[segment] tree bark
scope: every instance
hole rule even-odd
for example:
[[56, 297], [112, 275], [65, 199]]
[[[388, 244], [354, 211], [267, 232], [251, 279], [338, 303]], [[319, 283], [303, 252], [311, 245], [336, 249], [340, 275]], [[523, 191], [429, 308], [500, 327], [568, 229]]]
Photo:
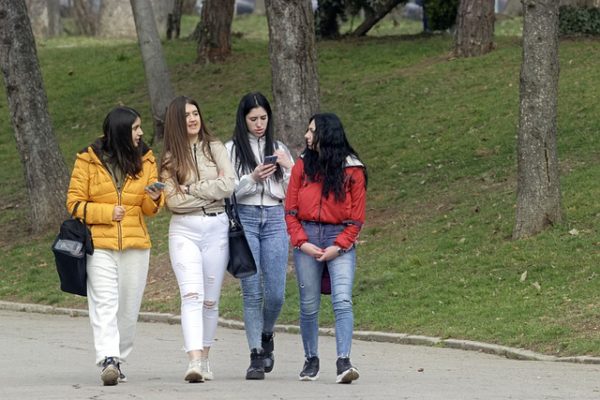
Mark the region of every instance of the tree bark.
[[37, 56], [34, 38], [24, 0], [0, 0], [0, 64], [4, 80], [14, 135], [24, 171], [29, 200], [31, 231], [35, 234], [57, 228], [66, 215], [65, 205], [69, 176], [63, 157], [52, 130], [51, 120], [48, 111], [47, 100]]
[[234, 12], [235, 0], [204, 0], [202, 8], [201, 20], [197, 29], [199, 32], [196, 63], [202, 64], [223, 62], [231, 53], [231, 29]]
[[[132, 8], [129, 2], [118, 0], [102, 0], [97, 31], [98, 36], [114, 38], [135, 38], [137, 30], [132, 13]], [[169, 13], [172, 9], [172, 2], [168, 0], [149, 0], [152, 7], [154, 19], [154, 24], [160, 32], [166, 32], [167, 18]]]
[[30, 21], [31, 21], [30, 25], [34, 35], [38, 40], [46, 38], [49, 36], [48, 27], [49, 23], [48, 16], [48, 8], [46, 0], [26, 0], [26, 4]]
[[174, 0], [173, 11], [168, 15], [167, 30], [167, 39], [172, 39], [172, 37], [179, 38], [180, 36], [180, 32], [181, 20], [183, 5], [183, 0]]
[[558, 47], [558, 28], [559, 6], [556, 0], [524, 0], [523, 45], [523, 58], [520, 77], [520, 109], [517, 153], [518, 170], [516, 220], [512, 238], [519, 239], [536, 234], [549, 226], [562, 220], [558, 157], [557, 152], [557, 103], [559, 70]]
[[274, 127], [276, 133], [290, 148], [297, 155], [305, 146], [303, 135], [306, 130], [310, 117], [320, 109], [319, 84], [317, 69], [317, 55], [315, 39], [314, 19], [310, 1], [304, 0], [265, 0], [269, 30], [269, 56], [271, 64], [272, 78], [272, 90], [274, 102]]
[[164, 118], [168, 104], [174, 97], [174, 92], [170, 82], [168, 68], [163, 53], [158, 30], [154, 21], [154, 17], [152, 7], [149, 0], [131, 0], [131, 7], [133, 12], [138, 39], [141, 52], [152, 110], [153, 121], [154, 125], [154, 134], [151, 144], [154, 140], [161, 141], [163, 137], [164, 123]]
[[398, 5], [405, 2], [404, 0], [386, 0], [388, 1], [373, 4], [373, 13], [366, 16], [364, 21], [352, 32], [351, 36], [359, 37], [360, 36], [365, 36], [372, 27], [374, 26]]
[[87, 0], [74, 0], [74, 8], [76, 17], [75, 22], [79, 30], [82, 35], [91, 36], [95, 36], [97, 31], [99, 20], [99, 15], [93, 12]]
[[494, 7], [495, 3], [494, 0], [461, 0], [459, 5], [457, 17], [457, 27], [455, 39], [454, 55], [457, 57], [470, 57], [483, 55], [493, 50], [494, 46], [494, 22], [495, 18]]
[[507, 4], [504, 9], [502, 13], [502, 14], [510, 16], [522, 16], [523, 14], [523, 7], [522, 0], [508, 0]]
[[47, 4], [48, 12], [48, 19], [49, 23], [48, 28], [48, 35], [51, 37], [59, 36], [62, 32], [62, 25], [60, 15], [60, 0], [48, 0]]

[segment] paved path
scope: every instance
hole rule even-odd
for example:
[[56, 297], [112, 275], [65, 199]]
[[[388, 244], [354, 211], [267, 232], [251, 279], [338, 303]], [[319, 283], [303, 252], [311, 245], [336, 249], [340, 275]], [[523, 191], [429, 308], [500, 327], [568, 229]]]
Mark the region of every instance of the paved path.
[[249, 360], [244, 331], [218, 327], [217, 342], [211, 350], [211, 360], [216, 380], [200, 384], [188, 384], [182, 381], [187, 359], [181, 349], [182, 341], [180, 326], [161, 323], [139, 323], [136, 346], [125, 368], [130, 382], [113, 387], [102, 387], [99, 380], [99, 370], [93, 366], [92, 336], [87, 318], [0, 310], [0, 400], [59, 399], [262, 399], [462, 399], [600, 399], [600, 366], [557, 362], [517, 361], [487, 354], [442, 348], [359, 341], [353, 343], [353, 361], [360, 370], [361, 378], [351, 385], [335, 385], [335, 343], [333, 337], [321, 337], [321, 379], [315, 382], [299, 382], [296, 377], [303, 362], [300, 339], [297, 334], [277, 333], [276, 338], [276, 367], [265, 381], [244, 381], [244, 374]]

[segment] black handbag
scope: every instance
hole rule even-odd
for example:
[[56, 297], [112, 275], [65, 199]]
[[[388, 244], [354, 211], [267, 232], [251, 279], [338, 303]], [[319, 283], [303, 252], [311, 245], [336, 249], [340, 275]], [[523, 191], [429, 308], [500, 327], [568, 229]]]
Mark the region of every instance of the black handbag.
[[237, 204], [235, 195], [232, 195], [231, 199], [225, 199], [225, 209], [229, 219], [229, 261], [227, 267], [227, 271], [236, 278], [240, 279], [248, 277], [256, 274], [257, 270], [256, 264], [252, 253], [246, 238], [242, 224], [241, 224], [237, 210]]
[[87, 201], [84, 207], [84, 215], [83, 220], [75, 217], [76, 212], [79, 206], [80, 202], [75, 205], [71, 218], [64, 221], [61, 225], [60, 230], [52, 246], [52, 250], [54, 254], [57, 270], [60, 280], [60, 287], [62, 291], [82, 296], [87, 296], [87, 283], [86, 262], [87, 254], [92, 255], [94, 250], [91, 233], [86, 223]]

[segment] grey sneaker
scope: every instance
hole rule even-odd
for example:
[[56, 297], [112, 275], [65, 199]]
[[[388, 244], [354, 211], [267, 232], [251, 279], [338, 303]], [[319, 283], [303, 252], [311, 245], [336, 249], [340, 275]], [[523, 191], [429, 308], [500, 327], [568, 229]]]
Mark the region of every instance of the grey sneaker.
[[198, 359], [189, 362], [188, 368], [185, 374], [184, 379], [190, 383], [204, 382], [204, 378], [202, 374], [201, 367], [201, 361]]
[[208, 381], [213, 380], [214, 376], [212, 371], [210, 367], [210, 364], [208, 359], [201, 359], [200, 370], [201, 368], [201, 373], [205, 381]]
[[119, 370], [117, 361], [112, 357], [106, 357], [102, 364], [101, 380], [102, 380], [104, 386], [113, 386], [118, 384]]
[[336, 362], [337, 372], [336, 383], [351, 383], [359, 378], [359, 374], [357, 369], [352, 365], [349, 358], [345, 357], [339, 357]]
[[315, 356], [306, 359], [302, 370], [299, 375], [299, 381], [316, 381], [319, 377], [319, 358]]

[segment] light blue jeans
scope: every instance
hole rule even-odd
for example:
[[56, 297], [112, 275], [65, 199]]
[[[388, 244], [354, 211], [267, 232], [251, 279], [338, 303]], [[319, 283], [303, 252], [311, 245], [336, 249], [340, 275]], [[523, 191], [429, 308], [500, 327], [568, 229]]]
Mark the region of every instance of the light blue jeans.
[[285, 222], [283, 205], [265, 207], [238, 204], [238, 213], [257, 266], [257, 274], [241, 279], [241, 284], [243, 296], [244, 318], [245, 328], [249, 349], [261, 349], [261, 333], [271, 334], [283, 305], [285, 292], [289, 242]]
[[[325, 264], [295, 248], [294, 253], [295, 268], [300, 296], [300, 329], [306, 358], [318, 356], [318, 323], [321, 295], [320, 291], [322, 274]], [[334, 312], [335, 320], [336, 349], [338, 357], [349, 357], [353, 332], [353, 316], [352, 293], [356, 261], [356, 254], [353, 246], [351, 250], [327, 262], [331, 283], [331, 300]], [[323, 248], [333, 245], [335, 239], [344, 228], [343, 225], [324, 224], [309, 222], [302, 222], [304, 229], [311, 243]]]

